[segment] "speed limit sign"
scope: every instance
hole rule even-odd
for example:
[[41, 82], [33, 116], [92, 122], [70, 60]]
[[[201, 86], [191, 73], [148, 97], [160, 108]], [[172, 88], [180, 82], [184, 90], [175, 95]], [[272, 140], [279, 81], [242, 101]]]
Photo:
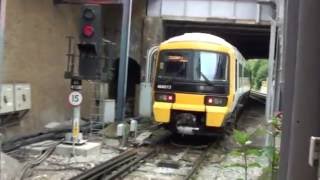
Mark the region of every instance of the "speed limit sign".
[[67, 99], [69, 99], [69, 103], [73, 106], [78, 106], [82, 103], [83, 97], [81, 93], [77, 91], [74, 91], [69, 94], [69, 98]]

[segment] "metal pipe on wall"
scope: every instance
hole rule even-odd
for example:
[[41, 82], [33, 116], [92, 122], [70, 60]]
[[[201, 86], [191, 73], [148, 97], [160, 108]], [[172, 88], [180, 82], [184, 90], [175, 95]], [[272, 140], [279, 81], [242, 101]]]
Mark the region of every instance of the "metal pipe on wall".
[[123, 7], [122, 20], [121, 41], [120, 46], [120, 58], [118, 76], [117, 94], [116, 115], [116, 121], [122, 121], [124, 120], [125, 112], [126, 100], [127, 84], [128, 66], [128, 62], [130, 43], [130, 37], [132, 6], [132, 1], [134, 0], [123, 0], [122, 3]]
[[[268, 77], [267, 81], [268, 87], [266, 101], [266, 113], [265, 111], [266, 120], [267, 122], [272, 119], [274, 112], [274, 105], [273, 107], [274, 101], [274, 92], [275, 88], [274, 79], [274, 71], [275, 55], [276, 39], [277, 33], [276, 35], [277, 25], [275, 20], [273, 20], [271, 21], [270, 32], [270, 40], [269, 49], [268, 68]], [[266, 138], [266, 143], [265, 141], [266, 146], [271, 146], [269, 145], [273, 144], [271, 135], [268, 134]]]

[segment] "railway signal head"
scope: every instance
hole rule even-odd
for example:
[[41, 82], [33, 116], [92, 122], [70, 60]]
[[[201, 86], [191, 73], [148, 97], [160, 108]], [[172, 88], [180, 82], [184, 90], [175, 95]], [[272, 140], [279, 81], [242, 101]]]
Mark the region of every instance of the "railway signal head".
[[80, 42], [78, 46], [80, 54], [79, 67], [79, 75], [81, 79], [88, 80], [100, 80], [101, 74], [101, 70], [102, 64], [101, 59], [103, 51], [102, 44], [102, 35], [101, 6], [93, 4], [82, 5], [81, 11], [80, 22], [80, 29], [79, 36]]
[[81, 14], [81, 19], [80, 24], [81, 28], [80, 39], [81, 43], [86, 43], [95, 44], [99, 43], [102, 37], [101, 29], [101, 6], [99, 5], [93, 5], [89, 4], [91, 5], [85, 5], [82, 7]]

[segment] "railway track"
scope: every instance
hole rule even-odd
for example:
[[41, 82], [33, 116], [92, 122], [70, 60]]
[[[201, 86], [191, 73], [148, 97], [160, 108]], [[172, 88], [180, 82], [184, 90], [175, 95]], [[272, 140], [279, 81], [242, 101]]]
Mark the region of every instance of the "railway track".
[[149, 157], [155, 153], [155, 149], [150, 149], [143, 153], [139, 153], [137, 149], [130, 149], [107, 161], [74, 177], [69, 180], [92, 180], [105, 179], [103, 180], [119, 179], [123, 177], [140, 166], [138, 165], [143, 162], [143, 160]]
[[201, 166], [206, 160], [209, 151], [212, 146], [217, 145], [214, 143], [200, 146], [178, 146], [175, 144], [169, 144], [163, 145], [158, 147], [157, 154], [150, 159], [149, 159], [137, 169], [133, 172], [124, 178], [125, 180], [138, 179], [146, 179], [147, 176], [150, 179], [179, 179], [188, 180], [192, 178], [196, 173]]
[[191, 179], [205, 161], [209, 151], [212, 146], [218, 146], [219, 141], [207, 144], [198, 146], [190, 145], [184, 145], [172, 143], [154, 145], [152, 146], [132, 148], [107, 161], [72, 178], [69, 180], [96, 180], [101, 179], [105, 180], [120, 179], [137, 179], [137, 174], [139, 175], [138, 179], [153, 173], [156, 178], [161, 176], [166, 177], [164, 176], [170, 177], [174, 176], [180, 179], [188, 180]]
[[208, 154], [208, 150], [210, 149], [210, 146], [209, 146], [204, 153], [202, 153], [196, 161], [193, 167], [190, 171], [186, 176], [184, 179], [187, 180], [191, 179], [192, 177], [197, 171], [200, 167], [203, 162], [205, 161]]

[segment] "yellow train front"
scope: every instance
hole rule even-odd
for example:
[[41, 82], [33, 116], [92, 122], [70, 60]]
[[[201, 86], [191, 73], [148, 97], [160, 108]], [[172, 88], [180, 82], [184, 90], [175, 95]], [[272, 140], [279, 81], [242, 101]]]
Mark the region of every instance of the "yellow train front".
[[248, 95], [250, 88], [249, 74], [245, 67], [245, 60], [236, 48], [221, 38], [212, 35], [200, 33], [188, 33], [183, 35], [171, 38], [160, 45], [156, 66], [156, 71], [154, 85], [154, 94], [153, 111], [155, 121], [163, 124], [171, 130], [180, 134], [195, 135], [205, 135], [220, 134], [227, 128], [232, 128], [237, 118], [237, 113], [242, 106]]

